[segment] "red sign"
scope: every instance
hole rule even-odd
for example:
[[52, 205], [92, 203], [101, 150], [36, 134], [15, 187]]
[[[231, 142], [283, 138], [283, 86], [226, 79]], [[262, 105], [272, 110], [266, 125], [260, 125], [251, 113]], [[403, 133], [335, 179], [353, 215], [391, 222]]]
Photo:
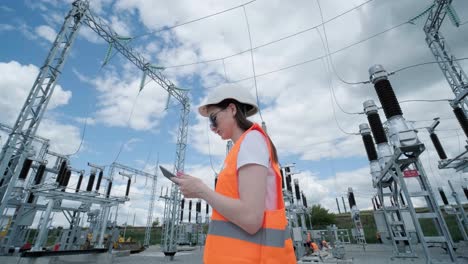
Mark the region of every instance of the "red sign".
[[419, 174], [418, 170], [407, 170], [403, 171], [404, 178], [405, 177], [415, 177], [419, 176]]

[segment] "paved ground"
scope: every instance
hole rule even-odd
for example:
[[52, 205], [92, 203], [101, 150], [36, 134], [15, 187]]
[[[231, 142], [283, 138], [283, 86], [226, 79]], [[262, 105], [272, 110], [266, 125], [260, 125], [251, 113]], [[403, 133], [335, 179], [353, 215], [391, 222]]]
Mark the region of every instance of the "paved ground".
[[[65, 256], [50, 258], [40, 258], [35, 260], [15, 257], [0, 257], [0, 264], [44, 264], [67, 263], [74, 264], [111, 263], [122, 264], [126, 263], [133, 264], [160, 264], [164, 263], [185, 264], [202, 264], [203, 248], [197, 247], [185, 247], [179, 248], [183, 251], [177, 253], [173, 261], [167, 260], [158, 246], [153, 246], [140, 253], [127, 256], [121, 256], [105, 254], [82, 256]], [[406, 259], [392, 258], [392, 249], [390, 246], [372, 244], [367, 246], [365, 251], [362, 246], [354, 245], [346, 245], [346, 263], [363, 264], [421, 264], [426, 263], [421, 247], [416, 250], [419, 258], [411, 259]], [[431, 252], [437, 261], [434, 263], [448, 263], [449, 257], [441, 248], [431, 248]], [[461, 264], [468, 263], [468, 246], [458, 248], [456, 263]], [[344, 263], [331, 259], [325, 259], [324, 263]], [[306, 264], [312, 262], [302, 262]]]
[[[353, 245], [346, 245], [346, 258], [353, 260], [353, 263], [364, 264], [395, 264], [399, 263], [408, 264], [420, 264], [426, 263], [423, 252], [421, 247], [417, 247], [416, 251], [418, 258], [410, 259], [392, 258], [392, 247], [390, 246], [378, 244], [371, 244], [366, 246], [366, 250], [363, 250], [363, 246]], [[435, 260], [435, 263], [449, 263], [450, 257], [440, 248], [431, 248], [430, 251]], [[457, 258], [455, 263], [468, 263], [468, 247], [462, 246], [456, 252]]]

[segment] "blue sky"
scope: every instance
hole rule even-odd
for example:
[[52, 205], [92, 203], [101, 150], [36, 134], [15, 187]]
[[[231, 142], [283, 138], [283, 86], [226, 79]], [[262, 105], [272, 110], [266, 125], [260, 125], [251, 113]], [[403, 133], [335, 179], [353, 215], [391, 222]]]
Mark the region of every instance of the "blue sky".
[[[367, 122], [365, 116], [344, 114], [339, 107], [351, 112], [362, 112], [362, 102], [368, 99], [378, 100], [371, 85], [350, 86], [340, 82], [338, 76], [349, 81], [367, 80], [367, 68], [376, 63], [381, 63], [390, 71], [409, 65], [434, 60], [424, 40], [423, 26], [425, 17], [412, 24], [407, 24], [358, 44], [352, 45], [414, 17], [430, 5], [433, 1], [343, 1], [321, 1], [324, 20], [352, 10], [327, 24], [325, 30], [329, 48], [331, 52], [353, 45], [333, 56], [334, 72], [327, 71], [325, 59], [279, 70], [324, 55], [324, 28], [320, 27], [254, 50], [260, 105], [271, 136], [278, 148], [281, 164], [295, 163], [298, 178], [310, 204], [319, 203], [335, 212], [334, 197], [345, 195], [348, 186], [354, 187], [359, 208], [369, 208], [373, 191], [367, 161], [360, 137], [343, 134], [337, 125], [349, 132], [357, 132], [359, 123]], [[76, 152], [83, 136], [84, 120], [88, 119], [82, 147], [76, 155], [71, 156], [72, 167], [88, 171], [87, 162], [103, 165], [111, 164], [122, 147], [118, 163], [153, 172], [158, 153], [161, 163], [171, 167], [175, 158], [175, 137], [180, 107], [174, 99], [165, 110], [167, 93], [152, 81], [138, 94], [141, 72], [119, 54], [113, 56], [107, 65], [100, 69], [109, 46], [83, 25], [66, 62], [53, 97], [38, 134], [52, 139], [52, 150], [65, 154]], [[172, 29], [139, 36], [240, 5], [244, 1], [183, 1], [91, 0], [91, 10], [110, 23], [114, 30], [122, 36], [135, 37], [130, 44], [154, 65], [171, 66], [225, 57], [250, 48], [243, 8], [237, 8], [225, 13]], [[70, 1], [10, 1], [0, 3], [0, 36], [4, 39], [0, 55], [0, 92], [8, 96], [0, 100], [0, 122], [12, 125], [37, 74], [46, 57], [70, 7]], [[221, 60], [184, 67], [171, 67], [162, 72], [180, 87], [190, 89], [192, 109], [190, 116], [189, 139], [186, 157], [186, 171], [212, 184], [214, 176], [209, 157], [218, 171], [225, 154], [225, 143], [209, 131], [207, 121], [197, 115], [196, 109], [208, 93], [227, 80], [238, 80], [253, 76], [250, 52]], [[280, 2], [259, 0], [245, 6], [250, 25], [254, 47], [282, 38], [321, 23], [320, 12], [316, 1]], [[437, 64], [401, 72], [390, 79], [399, 99], [437, 99], [454, 97]], [[445, 101], [433, 104], [423, 103], [401, 104], [407, 119], [418, 121], [417, 127], [431, 124], [426, 121], [438, 116], [443, 118], [440, 134], [449, 153], [455, 154], [464, 138]], [[446, 19], [442, 30], [456, 57], [467, 57], [467, 24], [456, 28]], [[424, 159], [431, 182], [445, 186], [445, 177], [463, 183], [463, 175], [437, 170], [437, 157], [431, 145]], [[146, 214], [148, 186], [136, 185], [135, 196], [125, 210]], [[459, 0], [453, 2], [462, 21], [468, 20], [468, 5]], [[254, 90], [254, 80], [248, 79], [237, 83]], [[339, 106], [330, 102], [330, 88], [334, 89]], [[156, 216], [161, 215], [162, 201], [158, 201]], [[429, 143], [427, 133], [421, 130], [420, 137]], [[158, 182], [158, 186], [168, 186], [168, 182], [164, 178]], [[467, 70], [467, 61], [460, 61], [461, 65]], [[253, 120], [260, 122], [258, 114]]]

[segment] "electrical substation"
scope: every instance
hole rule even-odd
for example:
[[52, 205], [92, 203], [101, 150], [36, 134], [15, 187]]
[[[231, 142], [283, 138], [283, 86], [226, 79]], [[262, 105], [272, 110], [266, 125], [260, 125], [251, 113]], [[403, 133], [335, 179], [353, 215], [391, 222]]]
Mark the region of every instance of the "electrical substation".
[[[119, 53], [142, 72], [140, 92], [149, 78], [168, 93], [167, 110], [170, 101], [177, 101], [177, 116], [170, 117], [179, 123], [174, 130], [175, 154], [172, 172], [184, 172], [186, 163], [192, 102], [191, 89], [177, 87], [166, 75], [162, 66], [157, 66], [146, 59], [140, 48], [133, 47], [128, 37], [120, 36], [107, 20], [94, 13], [88, 0], [74, 0], [20, 111], [13, 126], [0, 123], [0, 131], [9, 136], [4, 140], [0, 156], [0, 263], [145, 263], [151, 261], [155, 263], [203, 263], [203, 251], [213, 208], [203, 200], [184, 198], [177, 184], [160, 187], [159, 158], [152, 172], [126, 165], [115, 160], [109, 164], [97, 164], [89, 160], [86, 167], [75, 167], [71, 155], [50, 150], [51, 139], [40, 136], [37, 131], [80, 29], [86, 26], [110, 46], [103, 66], [109, 62], [112, 52]], [[468, 189], [466, 180], [460, 184], [445, 178], [447, 185], [437, 186], [431, 182], [421, 156], [429, 151], [420, 135], [427, 133], [438, 155], [437, 168], [448, 173], [468, 173], [468, 140], [456, 155], [450, 157], [444, 148], [444, 139], [437, 136], [438, 128], [444, 121], [430, 113], [425, 113], [433, 122], [429, 127], [417, 128], [404, 115], [398, 96], [392, 85], [399, 78], [398, 71], [386, 71], [384, 60], [368, 66], [368, 80], [359, 84], [371, 88], [379, 100], [363, 100], [360, 114], [363, 122], [355, 126], [360, 131], [350, 136], [362, 138], [369, 168], [368, 183], [374, 190], [368, 202], [373, 206], [363, 211], [364, 205], [357, 204], [360, 191], [351, 180], [346, 182], [346, 198], [335, 198], [338, 214], [347, 225], [334, 224], [316, 227], [313, 219], [316, 202], [305, 183], [299, 163], [280, 163], [281, 182], [289, 233], [294, 247], [297, 263], [468, 263]], [[428, 47], [451, 89], [454, 97], [448, 102], [464, 134], [468, 138], [468, 78], [458, 59], [452, 53], [440, 29], [444, 19], [450, 19], [455, 27], [462, 25], [451, 0], [434, 0], [426, 10], [407, 22], [413, 24], [416, 19], [426, 18], [422, 30]], [[127, 225], [118, 224], [119, 208], [132, 202], [132, 188], [137, 181], [144, 181], [149, 194], [143, 240], [138, 242], [127, 240]], [[154, 226], [156, 208], [162, 208], [160, 226]], [[67, 220], [65, 226], [57, 229], [56, 219], [59, 215]], [[213, 169], [214, 174], [210, 180], [214, 180], [212, 188], [216, 188], [218, 173]], [[226, 157], [235, 143], [227, 141]], [[160, 236], [155, 244], [151, 239], [158, 231]], [[261, 117], [263, 130], [267, 131], [267, 122]], [[330, 51], [325, 56], [332, 65]], [[235, 8], [243, 8], [246, 19], [245, 6], [251, 2]], [[371, 242], [369, 238], [376, 238], [377, 243]]]

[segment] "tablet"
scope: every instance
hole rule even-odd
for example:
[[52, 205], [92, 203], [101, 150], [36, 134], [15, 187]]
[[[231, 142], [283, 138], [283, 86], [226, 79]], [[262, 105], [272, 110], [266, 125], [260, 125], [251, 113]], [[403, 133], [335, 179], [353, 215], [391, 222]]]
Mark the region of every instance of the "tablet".
[[161, 171], [162, 171], [163, 175], [170, 180], [175, 183], [172, 178], [173, 178], [177, 176], [175, 175], [171, 172], [162, 166], [159, 166]]

